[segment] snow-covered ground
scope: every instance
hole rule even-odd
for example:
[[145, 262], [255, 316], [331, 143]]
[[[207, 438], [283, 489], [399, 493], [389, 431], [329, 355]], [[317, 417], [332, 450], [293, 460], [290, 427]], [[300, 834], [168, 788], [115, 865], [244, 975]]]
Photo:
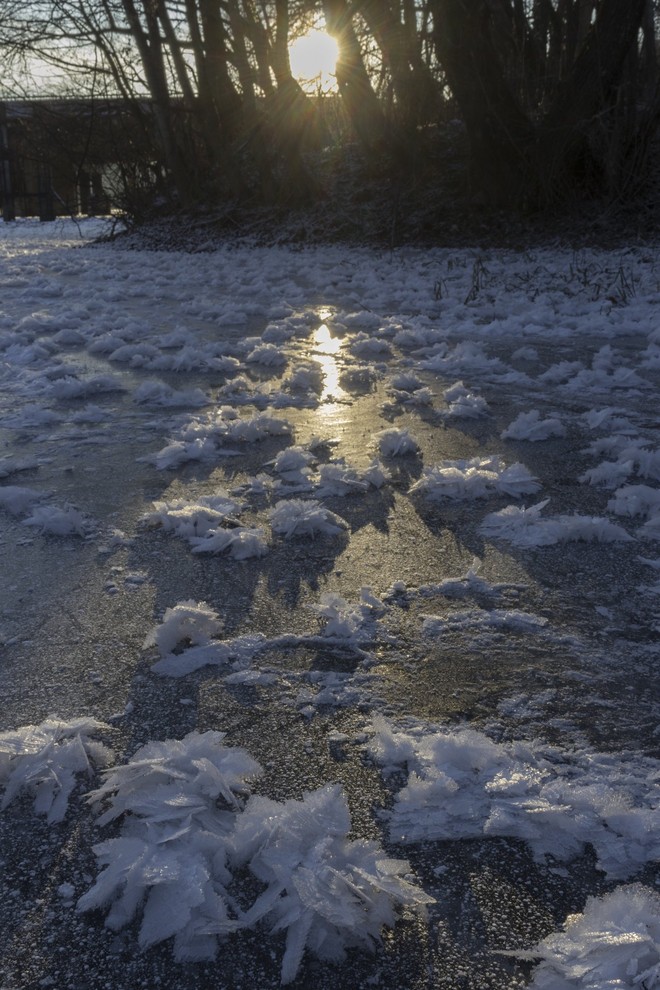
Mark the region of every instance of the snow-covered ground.
[[2, 550], [0, 768], [0, 973], [2, 990], [253, 987], [552, 988], [660, 987], [660, 636], [660, 252], [646, 246], [621, 253], [540, 249], [531, 253], [227, 246], [194, 254], [144, 252], [91, 243], [103, 224], [17, 222], [0, 226], [0, 545]]

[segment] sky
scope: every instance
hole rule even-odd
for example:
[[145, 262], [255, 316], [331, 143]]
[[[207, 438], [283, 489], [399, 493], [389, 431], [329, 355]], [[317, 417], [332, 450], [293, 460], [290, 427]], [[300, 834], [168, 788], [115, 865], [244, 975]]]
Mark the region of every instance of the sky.
[[0, 226], [0, 532], [6, 580], [2, 603], [3, 706], [0, 729], [1, 976], [6, 985], [104, 986], [111, 965], [116, 986], [158, 985], [186, 990], [217, 976], [216, 952], [237, 987], [293, 985], [430, 987], [533, 987], [656, 986], [660, 963], [657, 701], [660, 505], [657, 397], [660, 360], [656, 250], [392, 250], [337, 246], [297, 249], [205, 242], [197, 253], [147, 250], [139, 235], [96, 245], [104, 221], [18, 221]]

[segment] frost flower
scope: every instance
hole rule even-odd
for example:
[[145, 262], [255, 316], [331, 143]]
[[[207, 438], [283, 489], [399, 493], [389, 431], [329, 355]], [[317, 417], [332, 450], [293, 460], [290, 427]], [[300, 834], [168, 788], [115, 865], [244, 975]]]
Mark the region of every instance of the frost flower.
[[280, 500], [270, 512], [270, 520], [273, 531], [283, 536], [287, 539], [300, 536], [313, 537], [317, 536], [332, 537], [339, 535], [342, 531], [348, 528], [347, 523], [339, 516], [325, 508], [299, 499]]
[[343, 962], [347, 948], [355, 946], [371, 949], [379, 942], [382, 927], [395, 925], [397, 907], [407, 906], [421, 912], [434, 900], [405, 878], [410, 869], [407, 861], [390, 859], [376, 842], [346, 840], [351, 824], [345, 795], [340, 785], [335, 783], [305, 794], [302, 801], [290, 800], [280, 803], [261, 797], [252, 797], [237, 820], [233, 840], [233, 861], [244, 864], [267, 886], [246, 914], [245, 921], [251, 925], [263, 919], [271, 923], [273, 930], [287, 929], [286, 946], [281, 968], [281, 982], [286, 985], [295, 979], [306, 948], [321, 959], [331, 962]]
[[223, 628], [223, 623], [219, 616], [205, 603], [196, 603], [192, 600], [186, 600], [165, 611], [162, 623], [149, 632], [143, 644], [143, 650], [156, 646], [163, 657], [171, 653], [178, 646], [184, 643], [195, 645], [207, 645], [213, 637], [219, 636]]
[[76, 776], [82, 773], [90, 775], [93, 771], [93, 765], [104, 766], [111, 760], [112, 752], [102, 744], [90, 737], [97, 732], [110, 727], [91, 718], [80, 718], [65, 722], [52, 717], [37, 725], [26, 725], [14, 731], [0, 733], [0, 785], [4, 785], [4, 793], [0, 807], [6, 808], [21, 791], [26, 790], [34, 794], [34, 809], [36, 814], [45, 814], [50, 823], [62, 821], [67, 811], [68, 801], [76, 782]]
[[563, 931], [549, 936], [528, 953], [520, 954], [527, 958], [542, 958], [530, 986], [531, 990], [593, 990], [604, 988], [657, 990], [660, 986], [660, 898], [657, 893], [637, 883], [614, 891], [601, 898], [589, 897], [583, 913], [569, 916]]

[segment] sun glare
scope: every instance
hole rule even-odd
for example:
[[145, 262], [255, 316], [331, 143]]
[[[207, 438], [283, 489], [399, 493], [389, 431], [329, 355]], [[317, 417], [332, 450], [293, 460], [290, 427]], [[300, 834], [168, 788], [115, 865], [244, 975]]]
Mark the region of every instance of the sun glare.
[[338, 47], [336, 41], [323, 30], [314, 29], [292, 42], [289, 51], [292, 74], [307, 92], [324, 92], [336, 90], [335, 68], [338, 56]]

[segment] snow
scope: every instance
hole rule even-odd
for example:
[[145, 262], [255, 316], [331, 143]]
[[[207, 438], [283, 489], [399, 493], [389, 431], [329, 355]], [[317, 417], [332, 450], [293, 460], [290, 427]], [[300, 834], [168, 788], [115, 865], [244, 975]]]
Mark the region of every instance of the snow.
[[538, 410], [532, 410], [526, 413], [521, 413], [501, 434], [502, 439], [511, 439], [526, 440], [532, 442], [537, 442], [556, 436], [565, 436], [566, 430], [561, 421], [558, 417], [549, 417], [543, 420]]
[[148, 633], [143, 644], [143, 650], [155, 646], [163, 657], [185, 642], [194, 645], [206, 645], [223, 630], [223, 622], [214, 610], [204, 603], [197, 603], [190, 599], [165, 610], [162, 622]]
[[[120, 245], [86, 245], [86, 225], [0, 224], [0, 382], [0, 537], [5, 577], [0, 615], [3, 692], [0, 924], [33, 918], [34, 950], [25, 962], [9, 934], [0, 983], [97, 986], [87, 970], [117, 966], [117, 985], [183, 985], [198, 979], [192, 962], [216, 959], [236, 987], [333, 980], [338, 987], [447, 985], [556, 988], [660, 985], [657, 882], [660, 857], [657, 674], [660, 447], [654, 398], [659, 384], [657, 248], [633, 245], [624, 255], [586, 251], [584, 265], [598, 277], [583, 285], [572, 250], [484, 251], [484, 284], [472, 292], [473, 251], [232, 246], [194, 255], [123, 251]], [[534, 893], [544, 925], [517, 930], [514, 917], [528, 917], [523, 865], [480, 893], [503, 901], [501, 927], [491, 938], [471, 883], [510, 841], [535, 860]], [[636, 292], [624, 305], [607, 304], [608, 288], [623, 264], [634, 269]], [[243, 960], [245, 928], [265, 943], [262, 962]], [[25, 839], [33, 880], [17, 865], [13, 836]], [[131, 950], [105, 956], [104, 923]], [[64, 950], [81, 934], [95, 943], [79, 957]], [[170, 940], [179, 968], [150, 948]], [[508, 950], [506, 974], [497, 970], [497, 947]], [[74, 903], [85, 919], [71, 928]]]
[[290, 800], [280, 804], [261, 797], [252, 797], [238, 820], [233, 840], [233, 859], [239, 863], [248, 863], [251, 870], [267, 887], [248, 911], [246, 917], [250, 924], [265, 918], [275, 930], [286, 929], [287, 935], [280, 980], [284, 986], [295, 979], [306, 947], [323, 960], [336, 963], [345, 960], [347, 947], [357, 946], [372, 949], [380, 940], [381, 928], [395, 924], [397, 906], [404, 905], [423, 911], [434, 900], [404, 878], [410, 869], [407, 861], [388, 858], [378, 843], [362, 840], [348, 841], [351, 822], [346, 799], [339, 785], [328, 785], [305, 795], [302, 801]]

